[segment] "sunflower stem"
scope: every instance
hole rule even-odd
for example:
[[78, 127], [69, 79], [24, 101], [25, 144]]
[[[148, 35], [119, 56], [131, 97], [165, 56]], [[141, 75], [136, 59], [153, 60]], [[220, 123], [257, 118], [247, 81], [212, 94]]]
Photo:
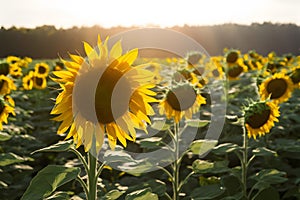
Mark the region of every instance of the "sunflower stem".
[[77, 156], [83, 165], [86, 172], [87, 174], [88, 172], [88, 168], [89, 170], [88, 165], [85, 159], [79, 151], [73, 148], [70, 148], [69, 151], [70, 151], [77, 155]]
[[174, 200], [178, 200], [179, 198], [179, 170], [180, 166], [179, 151], [179, 123], [174, 123], [174, 137], [175, 149], [174, 154], [175, 152], [175, 157], [173, 175], [173, 198]]
[[242, 173], [242, 177], [243, 191], [243, 195], [247, 200], [247, 175], [248, 153], [248, 140], [245, 128], [245, 127], [244, 123], [242, 127], [243, 133], [243, 160], [241, 161]]
[[89, 168], [88, 173], [88, 195], [87, 199], [90, 200], [96, 200], [97, 194], [97, 178], [98, 180], [97, 173], [97, 160], [95, 156], [90, 152], [88, 154], [88, 164]]

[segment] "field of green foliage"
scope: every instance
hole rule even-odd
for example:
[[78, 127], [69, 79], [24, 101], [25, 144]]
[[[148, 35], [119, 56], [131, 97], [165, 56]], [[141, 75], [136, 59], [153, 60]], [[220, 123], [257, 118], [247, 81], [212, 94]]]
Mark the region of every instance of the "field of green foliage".
[[[300, 141], [299, 137], [300, 123], [300, 56], [288, 54], [284, 55], [277, 55], [273, 51], [265, 57], [254, 51], [244, 52], [229, 48], [221, 55], [208, 58], [196, 52], [190, 52], [186, 58], [148, 59], [137, 60], [133, 65], [142, 64], [144, 68], [154, 73], [155, 78], [148, 92], [156, 101], [148, 100], [155, 113], [150, 114], [150, 108], [145, 111], [151, 122], [147, 122], [148, 137], [136, 124], [136, 140], [132, 141], [124, 136], [117, 136], [109, 141], [109, 145], [103, 147], [105, 163], [97, 162], [99, 177], [94, 180], [98, 199], [168, 199], [227, 200], [242, 199], [265, 200], [293, 200], [300, 199]], [[88, 138], [80, 142], [80, 136], [66, 138], [70, 129], [61, 134], [56, 134], [63, 120], [53, 120], [57, 115], [50, 114], [65, 83], [59, 81], [61, 70], [70, 70], [75, 62], [80, 63], [79, 59], [73, 57], [73, 64], [67, 60], [35, 60], [10, 56], [0, 60], [0, 93], [1, 97], [0, 116], [0, 199], [6, 200], [21, 199], [25, 200], [40, 199], [54, 200], [71, 199], [92, 199], [90, 186], [91, 166], [84, 148], [89, 148]], [[206, 138], [214, 114], [212, 110], [219, 105], [211, 99], [211, 87], [220, 87], [224, 94], [223, 99], [225, 107], [224, 124], [219, 138]], [[161, 149], [165, 149], [175, 156], [166, 157], [165, 161], [170, 163], [152, 170], [156, 163], [151, 162], [151, 157], [139, 160], [140, 164], [122, 149], [140, 153], [145, 153]], [[178, 154], [178, 150], [185, 137], [189, 134], [190, 128], [197, 130], [186, 150]], [[108, 144], [107, 137], [109, 133], [105, 133], [104, 144]], [[191, 96], [187, 98], [186, 91], [193, 91]], [[112, 163], [121, 163], [118, 170]], [[106, 121], [98, 116], [98, 121]], [[89, 165], [88, 170], [82, 163]], [[185, 105], [178, 105], [179, 100]]]

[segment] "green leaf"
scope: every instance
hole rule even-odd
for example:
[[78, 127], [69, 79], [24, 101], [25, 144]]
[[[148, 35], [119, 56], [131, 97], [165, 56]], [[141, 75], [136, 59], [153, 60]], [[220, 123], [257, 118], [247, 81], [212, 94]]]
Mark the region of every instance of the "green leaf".
[[0, 132], [0, 141], [5, 141], [9, 140], [12, 136], [4, 132]]
[[278, 191], [272, 187], [270, 187], [268, 188], [263, 190], [259, 192], [259, 194], [253, 199], [256, 200], [264, 200], [269, 199], [276, 200], [280, 200], [280, 197]]
[[18, 163], [26, 161], [27, 160], [13, 153], [1, 153], [0, 156], [0, 166], [5, 166], [10, 165], [16, 163]]
[[204, 127], [211, 122], [208, 120], [201, 120], [197, 119], [195, 120], [187, 120], [186, 123], [188, 126], [200, 128], [200, 127]]
[[222, 144], [221, 144], [213, 148], [212, 152], [217, 155], [223, 155], [228, 153], [233, 152], [242, 148], [236, 144], [230, 143], [224, 143]]
[[235, 196], [233, 195], [240, 193], [238, 192], [242, 191], [242, 184], [240, 180], [235, 176], [231, 175], [225, 175], [227, 176], [222, 176], [221, 179], [221, 183], [224, 188], [225, 186], [226, 192], [226, 194], [230, 196]]
[[159, 120], [161, 121], [154, 121], [151, 126], [151, 128], [156, 130], [163, 131], [164, 131], [170, 128], [170, 125], [165, 122], [164, 120]]
[[206, 200], [213, 199], [223, 194], [226, 191], [221, 187], [222, 186], [218, 184], [214, 184], [212, 185], [208, 185], [200, 187], [197, 188], [192, 191], [191, 195], [192, 199], [197, 200]]
[[57, 192], [56, 192], [52, 195], [45, 199], [46, 200], [62, 200], [69, 199], [70, 197], [68, 192], [59, 191]]
[[105, 197], [102, 199], [109, 200], [115, 200], [119, 198], [119, 197], [123, 195], [124, 191], [120, 191], [116, 189], [115, 189], [113, 190], [112, 190], [105, 194]]
[[257, 148], [252, 151], [253, 155], [258, 156], [277, 156], [277, 153], [276, 152], [266, 148], [267, 147], [259, 147]]
[[138, 141], [140, 145], [141, 148], [144, 148], [151, 149], [159, 147], [159, 146], [161, 143], [162, 138], [160, 137], [149, 137], [151, 138], [146, 138], [139, 141]]
[[69, 150], [73, 145], [73, 140], [68, 140], [66, 141], [61, 141], [48, 147], [43, 148], [35, 151], [33, 152], [32, 153], [32, 154], [40, 152], [63, 152]]
[[226, 166], [228, 165], [228, 161], [216, 161], [212, 163], [204, 160], [200, 160], [198, 159], [194, 161], [192, 165], [192, 168], [195, 173], [201, 173], [199, 174], [208, 173], [213, 173], [215, 174], [222, 173], [230, 171], [230, 169]]
[[[283, 176], [286, 176], [286, 172], [279, 171], [275, 169], [265, 169], [248, 178], [256, 180], [258, 182], [266, 183], [271, 184], [275, 184], [282, 183], [288, 180], [288, 179]], [[258, 189], [259, 189], [259, 187], [255, 187]]]
[[219, 142], [216, 140], [195, 140], [197, 141], [193, 141], [190, 147], [190, 149], [193, 153], [194, 154], [202, 155], [207, 152], [214, 148], [214, 146]]
[[57, 188], [72, 180], [76, 179], [80, 172], [80, 168], [74, 167], [70, 168], [62, 166], [53, 165], [49, 165], [40, 171], [38, 173], [31, 181], [29, 186], [25, 192], [22, 197], [22, 200], [42, 199], [47, 197], [51, 195]]
[[158, 200], [158, 198], [157, 194], [152, 193], [151, 188], [147, 188], [140, 190], [132, 192], [132, 193], [126, 195], [125, 200], [150, 200], [148, 199], [154, 200]]

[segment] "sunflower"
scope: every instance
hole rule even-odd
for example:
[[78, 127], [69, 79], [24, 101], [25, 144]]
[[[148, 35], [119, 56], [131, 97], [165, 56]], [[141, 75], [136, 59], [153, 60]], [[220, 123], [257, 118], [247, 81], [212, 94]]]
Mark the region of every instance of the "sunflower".
[[[45, 89], [47, 86], [47, 82], [46, 77], [41, 76], [33, 76], [33, 87], [37, 89]], [[36, 73], [34, 74], [36, 75]]]
[[259, 87], [259, 92], [261, 96], [261, 99], [264, 100], [270, 97], [270, 99], [276, 103], [281, 103], [288, 100], [291, 96], [293, 89], [293, 83], [290, 77], [282, 73], [277, 73], [272, 76], [264, 80]]
[[138, 49], [134, 49], [122, 55], [122, 49], [120, 41], [116, 43], [108, 53], [107, 45], [108, 37], [103, 43], [98, 36], [97, 50], [94, 50], [88, 43], [84, 43], [84, 47], [87, 58], [70, 54], [72, 61], [63, 61], [67, 71], [55, 71], [53, 80], [61, 84], [62, 91], [56, 99], [56, 104], [50, 114], [59, 114], [54, 120], [63, 122], [58, 129], [58, 134], [62, 134], [70, 130], [66, 138], [72, 137], [78, 148], [82, 143], [87, 151], [90, 149], [94, 140], [98, 152], [102, 146], [105, 133], [107, 136], [110, 148], [114, 149], [118, 140], [123, 146], [126, 146], [126, 139], [134, 141], [136, 137], [136, 133], [135, 128], [146, 130], [147, 123], [152, 123], [147, 115], [153, 115], [154, 111], [150, 105], [151, 102], [158, 102], [153, 96], [157, 94], [151, 90], [155, 85], [150, 83], [154, 76], [152, 72], [145, 70], [143, 65], [133, 67], [132, 65], [138, 55]]
[[30, 71], [28, 75], [27, 75], [22, 78], [23, 88], [26, 90], [30, 90], [34, 87], [33, 86], [34, 72], [32, 71]]
[[8, 123], [7, 119], [9, 115], [10, 114], [11, 114], [15, 115], [14, 108], [15, 104], [13, 99], [9, 96], [7, 95], [0, 99], [0, 130], [3, 130], [3, 125], [2, 127], [3, 121], [6, 125]]
[[192, 72], [186, 69], [180, 69], [182, 70], [178, 70], [174, 73], [173, 78], [174, 81], [175, 79], [175, 82], [183, 82], [188, 81], [193, 84], [197, 84], [199, 81], [196, 75]]
[[35, 76], [40, 77], [47, 77], [50, 70], [48, 64], [41, 62], [43, 63], [39, 63], [35, 64], [34, 71], [35, 69]]
[[196, 113], [199, 109], [201, 105], [206, 103], [206, 101], [204, 97], [202, 97], [190, 83], [181, 83], [176, 86], [171, 88], [167, 91], [165, 96], [159, 105], [159, 112], [162, 116], [164, 113], [168, 119], [170, 119], [174, 117], [175, 123], [179, 123], [179, 122], [184, 115], [186, 119], [190, 119], [192, 118], [192, 114]]
[[242, 73], [247, 71], [247, 69], [246, 64], [245, 66], [243, 62], [242, 64], [230, 65], [227, 67], [227, 76], [229, 80], [235, 80], [239, 79], [239, 77]]
[[20, 61], [21, 59], [21, 58], [14, 56], [9, 56], [6, 58], [6, 62], [8, 62], [10, 64], [14, 64]]
[[0, 95], [5, 95], [10, 93], [12, 89], [13, 90], [16, 90], [16, 86], [14, 84], [13, 80], [6, 76], [2, 75], [0, 75]]
[[247, 67], [244, 63], [244, 61], [242, 57], [241, 56], [241, 52], [238, 50], [232, 49], [227, 51], [224, 57], [225, 69], [227, 76], [229, 80], [236, 80], [242, 73], [247, 71]]
[[300, 88], [300, 64], [299, 66], [293, 67], [291, 71], [292, 71], [290, 75], [290, 77], [292, 81], [295, 88]]
[[260, 101], [262, 102], [255, 102], [251, 104], [246, 108], [244, 109], [245, 115], [245, 124], [248, 134], [249, 138], [253, 137], [255, 140], [257, 136], [262, 136], [270, 132], [271, 128], [274, 126], [274, 122], [280, 121], [276, 118], [280, 116], [279, 110], [279, 106], [276, 104], [272, 102]]
[[21, 66], [20, 68], [18, 64], [19, 63], [14, 63], [16, 64], [11, 64], [10, 66], [9, 73], [13, 78], [17, 78], [23, 75], [22, 70]]

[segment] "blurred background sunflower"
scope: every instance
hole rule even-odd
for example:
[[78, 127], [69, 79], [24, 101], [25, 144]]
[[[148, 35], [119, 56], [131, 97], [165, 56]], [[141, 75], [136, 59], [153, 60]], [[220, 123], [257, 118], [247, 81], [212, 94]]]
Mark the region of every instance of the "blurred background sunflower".
[[159, 104], [159, 113], [162, 115], [166, 115], [167, 119], [175, 118], [174, 119], [175, 123], [179, 123], [183, 116], [187, 119], [191, 119], [193, 114], [197, 112], [200, 108], [201, 105], [206, 103], [206, 102], [205, 98], [201, 96], [194, 86], [187, 82], [188, 83], [180, 83], [177, 85], [171, 86], [166, 92], [164, 97]]
[[286, 75], [283, 73], [277, 73], [263, 81], [259, 87], [259, 92], [262, 100], [265, 100], [269, 98], [276, 103], [281, 103], [286, 101], [291, 97], [293, 89], [293, 83], [290, 77]]

